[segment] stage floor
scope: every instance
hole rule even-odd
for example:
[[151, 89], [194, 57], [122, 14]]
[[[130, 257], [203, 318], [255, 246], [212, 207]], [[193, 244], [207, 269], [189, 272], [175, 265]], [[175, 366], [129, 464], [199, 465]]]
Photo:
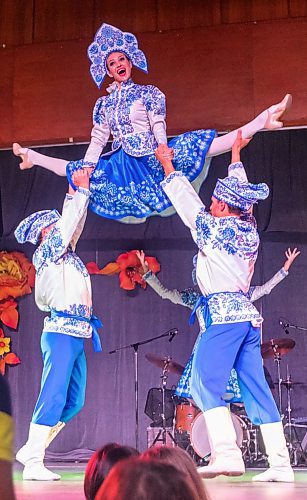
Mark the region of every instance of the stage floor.
[[[307, 498], [307, 469], [295, 469], [295, 475], [296, 481], [294, 484], [282, 483], [252, 483], [251, 479], [253, 475], [260, 472], [260, 469], [254, 470], [249, 469], [244, 476], [237, 478], [229, 478], [221, 476], [215, 479], [205, 480], [205, 485], [210, 500], [253, 500], [270, 500], [274, 498], [278, 498], [278, 500], [302, 500]], [[56, 466], [50, 466], [50, 469], [62, 475], [61, 481], [48, 482], [22, 481], [21, 474], [21, 468], [17, 464], [14, 473], [14, 482], [17, 500], [84, 500], [83, 487], [83, 483], [85, 464], [74, 464], [64, 465], [63, 464]]]

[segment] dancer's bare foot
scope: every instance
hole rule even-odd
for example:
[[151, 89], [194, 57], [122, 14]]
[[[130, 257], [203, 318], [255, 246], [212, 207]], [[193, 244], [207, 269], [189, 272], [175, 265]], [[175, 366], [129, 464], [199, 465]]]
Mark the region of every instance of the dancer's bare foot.
[[17, 156], [19, 156], [22, 160], [22, 162], [20, 164], [20, 168], [21, 170], [28, 169], [33, 167], [33, 163], [31, 163], [28, 157], [28, 150], [27, 148], [23, 148], [17, 143], [13, 143], [13, 153]]
[[292, 102], [292, 98], [291, 94], [286, 94], [286, 95], [283, 100], [279, 103], [270, 107], [268, 110], [268, 117], [265, 124], [264, 128], [267, 129], [276, 129], [281, 128], [283, 127], [283, 123], [279, 119], [291, 106]]

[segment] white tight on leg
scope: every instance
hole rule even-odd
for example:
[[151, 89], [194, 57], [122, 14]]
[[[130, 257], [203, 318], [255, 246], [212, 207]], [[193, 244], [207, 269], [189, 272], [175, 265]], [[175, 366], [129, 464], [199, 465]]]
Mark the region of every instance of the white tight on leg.
[[[257, 132], [263, 129], [273, 129], [280, 128], [283, 126], [282, 122], [278, 120], [285, 111], [291, 106], [292, 98], [290, 94], [287, 94], [281, 102], [272, 106], [261, 113], [249, 123], [240, 128], [243, 138], [250, 138]], [[27, 148], [21, 148], [17, 143], [18, 149], [17, 155], [27, 155], [28, 161], [34, 165], [38, 165], [51, 171], [60, 176], [66, 176], [66, 167], [68, 163], [66, 160], [59, 159], [43, 155]], [[210, 157], [225, 153], [230, 150], [237, 136], [238, 129], [235, 130], [213, 140], [208, 152], [207, 156]]]
[[69, 162], [65, 160], [51, 157], [41, 154], [30, 149], [25, 148], [21, 148], [21, 153], [27, 152], [29, 161], [35, 165], [37, 165], [51, 171], [60, 176], [66, 176], [66, 167]]
[[[250, 138], [257, 132], [263, 129], [277, 129], [282, 127], [283, 123], [278, 120], [285, 111], [291, 106], [292, 98], [290, 94], [287, 94], [281, 102], [265, 110], [249, 123], [241, 127], [242, 135], [243, 138]], [[237, 136], [238, 129], [237, 129], [214, 139], [209, 149], [207, 157], [210, 157], [225, 153], [230, 150]]]
[[219, 155], [231, 150], [233, 144], [237, 136], [238, 130], [242, 130], [242, 138], [249, 138], [253, 136], [257, 132], [264, 128], [264, 126], [268, 117], [268, 113], [267, 110], [263, 112], [253, 120], [247, 124], [238, 129], [232, 131], [222, 136], [214, 138], [208, 152], [207, 156], [210, 157]]

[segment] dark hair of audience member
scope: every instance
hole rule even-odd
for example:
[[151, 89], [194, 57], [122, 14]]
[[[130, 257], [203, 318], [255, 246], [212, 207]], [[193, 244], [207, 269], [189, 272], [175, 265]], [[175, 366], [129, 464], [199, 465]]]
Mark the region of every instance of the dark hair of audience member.
[[200, 477], [197, 472], [196, 467], [192, 459], [188, 453], [180, 447], [160, 446], [153, 446], [147, 450], [141, 455], [140, 459], [148, 461], [156, 460], [163, 461], [163, 463], [167, 463], [172, 465], [182, 472], [189, 475], [196, 488], [200, 498], [205, 498], [205, 490], [202, 479]]
[[141, 460], [140, 458], [131, 458], [115, 465], [98, 491], [95, 500], [203, 500], [207, 497], [199, 495], [189, 475], [180, 471], [174, 466], [158, 460], [148, 461]]
[[115, 464], [121, 460], [133, 457], [138, 456], [139, 452], [135, 449], [127, 446], [122, 446], [115, 443], [109, 443], [96, 451], [88, 462], [85, 474], [84, 483], [84, 493], [87, 500], [94, 500], [96, 494], [109, 472]]

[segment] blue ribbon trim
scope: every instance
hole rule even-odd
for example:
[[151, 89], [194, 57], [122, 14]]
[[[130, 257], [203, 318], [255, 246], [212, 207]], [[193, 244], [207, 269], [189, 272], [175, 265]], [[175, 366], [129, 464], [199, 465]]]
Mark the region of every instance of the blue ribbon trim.
[[93, 315], [89, 318], [72, 314], [62, 311], [58, 311], [54, 309], [51, 312], [51, 318], [53, 319], [57, 317], [61, 317], [65, 318], [74, 319], [80, 321], [84, 321], [90, 324], [92, 328], [92, 340], [95, 353], [96, 352], [102, 352], [102, 347], [100, 337], [98, 332], [98, 328], [101, 328], [103, 325], [101, 321], [97, 316]]
[[197, 310], [199, 306], [204, 306], [204, 318], [206, 329], [210, 326], [212, 322], [212, 318], [210, 313], [209, 304], [209, 299], [216, 294], [211, 294], [207, 296], [200, 296], [197, 300], [195, 304], [189, 319], [189, 323], [190, 325], [194, 324]]
[[226, 291], [224, 292], [218, 292], [210, 294], [206, 296], [200, 296], [196, 302], [193, 309], [189, 319], [189, 323], [190, 325], [194, 324], [195, 320], [195, 318], [198, 307], [203, 306], [204, 308], [204, 315], [203, 313], [206, 329], [212, 324], [212, 319], [209, 306], [209, 301], [214, 295], [225, 294], [237, 294], [244, 295], [242, 291], [236, 292], [232, 292]]

